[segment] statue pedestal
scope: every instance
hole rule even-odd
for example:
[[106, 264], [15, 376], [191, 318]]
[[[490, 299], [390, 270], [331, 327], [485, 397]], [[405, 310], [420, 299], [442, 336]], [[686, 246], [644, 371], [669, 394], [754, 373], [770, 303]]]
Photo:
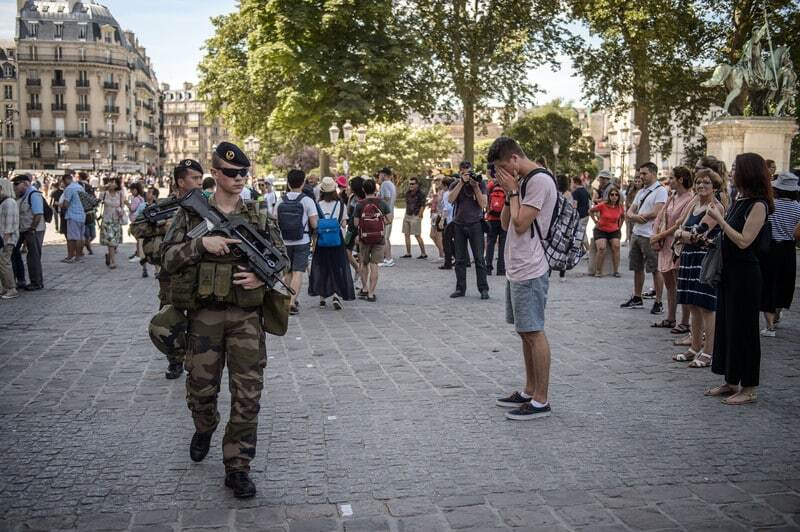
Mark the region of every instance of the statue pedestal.
[[703, 124], [703, 132], [707, 141], [707, 154], [712, 155], [724, 161], [729, 170], [738, 154], [748, 152], [758, 153], [765, 159], [771, 159], [775, 161], [778, 172], [790, 170], [790, 152], [792, 140], [798, 131], [798, 125], [793, 118], [727, 116], [718, 118], [710, 122]]

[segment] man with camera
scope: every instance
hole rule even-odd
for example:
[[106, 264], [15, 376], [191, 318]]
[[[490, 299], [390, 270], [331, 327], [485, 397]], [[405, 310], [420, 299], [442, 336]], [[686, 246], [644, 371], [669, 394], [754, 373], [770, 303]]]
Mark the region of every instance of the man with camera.
[[466, 267], [469, 259], [467, 246], [468, 242], [474, 259], [477, 282], [477, 286], [482, 299], [489, 299], [489, 290], [486, 266], [484, 258], [485, 244], [482, 222], [484, 210], [487, 204], [487, 188], [481, 176], [474, 173], [470, 161], [463, 161], [459, 166], [459, 177], [449, 188], [447, 199], [454, 207], [453, 224], [454, 228], [456, 284], [456, 290], [449, 297], [454, 298], [463, 297], [466, 292]]

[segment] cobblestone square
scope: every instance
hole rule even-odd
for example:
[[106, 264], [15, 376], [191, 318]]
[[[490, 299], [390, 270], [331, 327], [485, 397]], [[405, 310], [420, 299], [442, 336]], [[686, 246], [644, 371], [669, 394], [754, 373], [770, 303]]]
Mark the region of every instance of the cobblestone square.
[[[382, 269], [377, 303], [347, 302], [342, 312], [320, 309], [307, 295], [285, 338], [268, 337], [269, 356], [253, 476], [259, 495], [245, 502], [234, 499], [224, 485], [219, 430], [207, 459], [198, 465], [190, 461], [187, 448], [194, 429], [185, 403], [184, 379], [165, 380], [166, 361], [147, 339], [146, 324], [157, 308], [155, 280], [141, 278], [137, 265], [125, 263], [113, 272], [104, 267], [101, 249], [78, 265], [60, 264], [64, 246], [44, 246], [45, 289], [0, 304], [0, 424], [0, 530], [278, 530], [285, 531], [610, 530], [728, 530], [800, 527], [800, 475], [797, 383], [800, 376], [800, 316], [787, 311], [776, 338], [765, 338], [758, 404], [732, 408], [702, 394], [718, 377], [671, 362], [673, 336], [667, 330], [650, 328], [653, 318], [646, 310], [622, 311], [618, 305], [629, 295], [631, 277], [594, 279], [577, 272], [550, 286], [547, 330], [553, 353], [551, 387], [552, 417], [529, 423], [508, 421], [493, 399], [520, 387], [522, 369], [519, 340], [504, 320], [503, 278], [491, 277], [491, 300], [480, 301], [469, 269], [467, 297], [452, 303], [453, 273], [438, 271], [430, 261], [398, 260], [398, 267]], [[219, 411], [227, 419], [229, 396], [224, 384]], [[126, 243], [120, 254], [127, 257], [133, 248]]]

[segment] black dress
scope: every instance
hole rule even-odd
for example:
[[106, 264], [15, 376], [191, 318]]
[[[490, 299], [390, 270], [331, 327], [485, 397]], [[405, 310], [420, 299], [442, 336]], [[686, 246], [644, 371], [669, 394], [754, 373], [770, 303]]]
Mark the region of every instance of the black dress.
[[[700, 277], [702, 266], [702, 262], [708, 252], [708, 248], [698, 245], [687, 243], [683, 248], [681, 255], [677, 281], [677, 298], [678, 304], [694, 305], [713, 312], [717, 307], [717, 289], [701, 282]], [[706, 214], [705, 210], [696, 215], [691, 214], [682, 228], [685, 230], [690, 230], [699, 225]], [[721, 230], [717, 224], [705, 237], [709, 240], [713, 240]]]
[[[355, 299], [355, 293], [350, 265], [347, 258], [343, 235], [341, 235], [342, 243], [335, 247], [327, 247], [315, 246], [310, 270], [308, 295], [328, 298], [336, 294], [343, 300], [349, 301]], [[339, 212], [345, 207], [339, 202], [335, 208], [334, 217], [338, 217]]]
[[[715, 341], [712, 368], [714, 374], [724, 375], [726, 384], [748, 387], [758, 386], [761, 354], [759, 326], [759, 308], [762, 292], [762, 279], [759, 258], [757, 253], [758, 237], [747, 248], [741, 249], [734, 243], [723, 235], [722, 242], [722, 260], [723, 264], [718, 294], [715, 333]], [[726, 221], [735, 230], [741, 233], [747, 217], [754, 204], [764, 200], [742, 198], [737, 200], [726, 216]]]

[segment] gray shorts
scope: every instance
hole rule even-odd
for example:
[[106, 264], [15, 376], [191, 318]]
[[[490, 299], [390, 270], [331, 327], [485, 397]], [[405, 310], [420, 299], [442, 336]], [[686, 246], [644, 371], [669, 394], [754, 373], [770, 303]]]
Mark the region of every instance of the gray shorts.
[[632, 235], [630, 244], [629, 255], [629, 270], [634, 272], [646, 270], [647, 273], [652, 273], [657, 271], [658, 265], [658, 253], [653, 250], [651, 246], [649, 237], [645, 237], [637, 235]]
[[290, 269], [291, 272], [302, 272], [306, 271], [308, 265], [310, 250], [310, 243], [305, 243], [307, 244], [293, 245], [286, 246], [287, 254], [291, 264]]
[[68, 241], [82, 241], [85, 239], [84, 234], [84, 229], [85, 225], [83, 221], [78, 221], [70, 219], [66, 220], [67, 224], [67, 228], [66, 237]]
[[520, 282], [507, 281], [506, 292], [506, 322], [515, 325], [516, 332], [538, 332], [544, 330], [545, 320], [545, 312], [549, 283], [549, 275], [545, 274], [540, 277]]

